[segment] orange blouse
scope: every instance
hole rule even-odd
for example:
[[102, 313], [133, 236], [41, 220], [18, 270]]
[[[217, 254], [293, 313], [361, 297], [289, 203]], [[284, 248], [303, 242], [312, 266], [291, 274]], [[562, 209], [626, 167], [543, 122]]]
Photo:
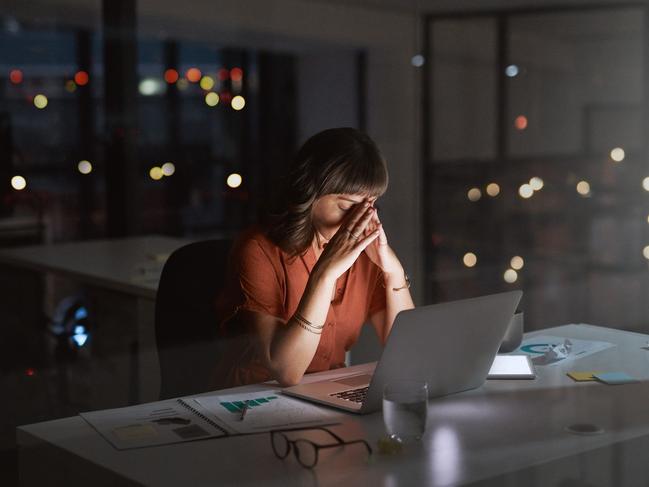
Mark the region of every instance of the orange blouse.
[[[234, 245], [231, 255], [230, 266], [223, 291], [218, 298], [216, 307], [219, 324], [219, 334], [222, 339], [231, 339], [218, 363], [213, 388], [222, 388], [271, 380], [271, 375], [256, 352], [246, 324], [240, 319], [238, 312], [242, 310], [263, 313], [276, 317], [286, 323], [295, 312], [302, 297], [310, 273], [316, 262], [315, 254], [311, 247], [302, 255], [292, 258], [272, 242], [257, 228], [244, 234]], [[375, 313], [385, 308], [385, 292], [381, 270], [363, 252], [349, 270], [337, 280], [334, 295], [316, 352], [306, 372], [308, 373], [344, 367], [345, 351], [349, 350], [357, 340], [362, 326]]]

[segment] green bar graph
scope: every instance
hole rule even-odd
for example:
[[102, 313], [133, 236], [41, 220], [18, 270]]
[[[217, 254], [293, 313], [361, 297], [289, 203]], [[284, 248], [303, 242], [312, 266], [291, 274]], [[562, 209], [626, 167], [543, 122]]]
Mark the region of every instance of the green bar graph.
[[[222, 406], [230, 412], [235, 413], [239, 413], [244, 408], [245, 402], [243, 401], [233, 401], [229, 402], [225, 401], [220, 403], [221, 407]], [[248, 407], [251, 408], [262, 405], [271, 401], [272, 400], [277, 399], [277, 396], [270, 396], [266, 397], [262, 397], [248, 400]]]

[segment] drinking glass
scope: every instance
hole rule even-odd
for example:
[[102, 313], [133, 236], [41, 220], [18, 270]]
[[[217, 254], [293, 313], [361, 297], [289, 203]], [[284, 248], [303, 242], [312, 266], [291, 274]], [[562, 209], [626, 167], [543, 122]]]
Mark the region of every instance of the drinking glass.
[[383, 417], [386, 430], [390, 438], [404, 443], [421, 439], [426, 427], [428, 388], [426, 381], [401, 381], [397, 383], [390, 383], [385, 386], [383, 394]]

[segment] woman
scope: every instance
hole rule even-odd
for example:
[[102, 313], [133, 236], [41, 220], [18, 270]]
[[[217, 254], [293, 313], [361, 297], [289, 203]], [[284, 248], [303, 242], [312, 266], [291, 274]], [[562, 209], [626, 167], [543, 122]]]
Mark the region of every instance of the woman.
[[386, 164], [373, 141], [366, 135], [352, 128], [337, 128], [323, 131], [310, 138], [299, 151], [287, 177], [280, 209], [267, 229], [255, 229], [243, 235], [234, 246], [229, 274], [217, 305], [222, 338], [236, 338], [221, 358], [213, 387], [220, 388], [275, 379], [283, 386], [295, 385], [307, 373], [343, 367], [345, 354], [357, 340], [362, 324], [369, 320], [373, 325], [380, 340], [384, 345], [397, 312], [414, 307], [409, 290], [409, 282], [401, 264], [389, 245], [374, 204], [387, 188], [388, 178]]

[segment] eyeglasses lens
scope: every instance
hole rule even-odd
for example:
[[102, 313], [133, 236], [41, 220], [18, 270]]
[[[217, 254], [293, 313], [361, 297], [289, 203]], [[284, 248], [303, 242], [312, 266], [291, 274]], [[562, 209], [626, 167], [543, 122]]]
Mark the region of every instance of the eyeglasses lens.
[[288, 455], [289, 451], [289, 445], [287, 437], [283, 434], [279, 433], [275, 433], [271, 435], [271, 439], [272, 447], [276, 455], [280, 458], [284, 458]]
[[303, 440], [297, 440], [294, 444], [296, 456], [299, 462], [304, 466], [309, 468], [314, 466], [317, 461], [317, 449], [311, 442]]

